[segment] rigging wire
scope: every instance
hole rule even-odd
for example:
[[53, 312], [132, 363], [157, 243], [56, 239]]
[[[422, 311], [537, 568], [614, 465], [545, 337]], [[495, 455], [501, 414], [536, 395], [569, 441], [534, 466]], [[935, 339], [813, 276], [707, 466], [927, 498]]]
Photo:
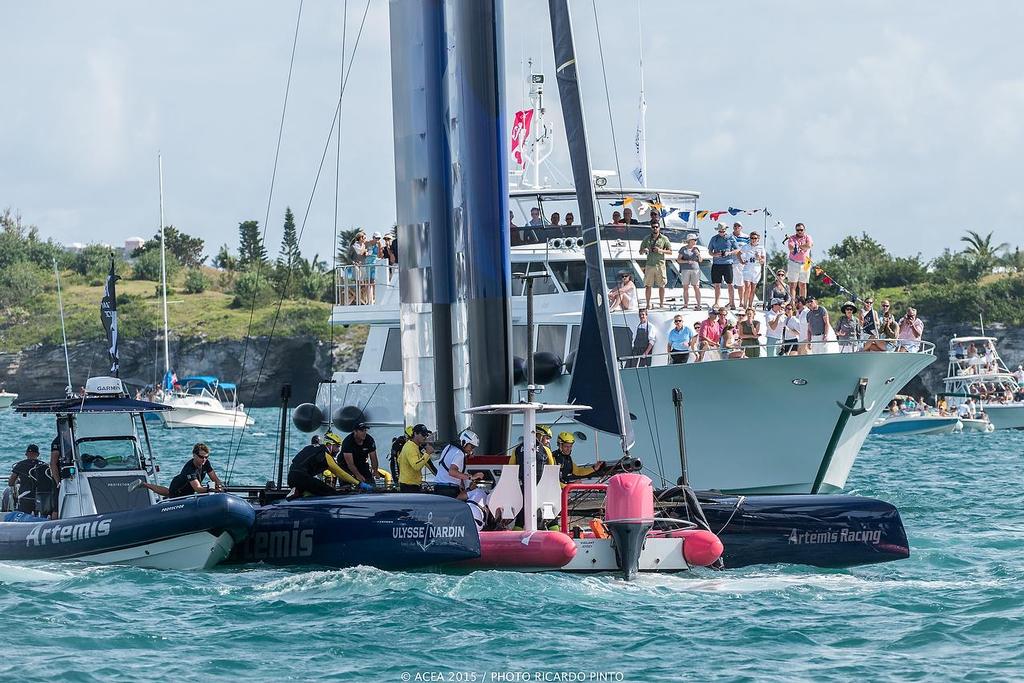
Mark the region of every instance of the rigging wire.
[[[271, 179], [263, 229], [262, 240], [265, 245], [266, 236], [279, 161], [285, 121], [299, 33], [303, 4], [303, 0], [299, 1], [285, 91], [283, 100]], [[256, 283], [251, 302], [239, 373], [238, 385], [240, 389], [244, 377], [245, 367], [252, 329], [258, 290], [260, 274], [264, 261], [258, 260], [256, 270]], [[233, 422], [229, 439], [229, 453], [234, 442], [235, 426]], [[235, 451], [240, 447], [246, 420], [243, 420], [243, 425]], [[253, 389], [251, 403], [255, 401], [258, 384]]]
[[[617, 178], [620, 196], [624, 195], [620, 162], [615, 134], [614, 118], [612, 113], [610, 93], [608, 81], [596, 0], [592, 0], [593, 12], [604, 88], [605, 98]], [[656, 443], [659, 470], [663, 467], [661, 457], [662, 449], [660, 433], [652, 427], [652, 411], [648, 404], [647, 397], [640, 381], [640, 376], [646, 373], [649, 387], [654, 388], [650, 375], [650, 366], [646, 366], [644, 373], [637, 369], [639, 391], [647, 421], [647, 427], [652, 439], [652, 443]], [[635, 260], [632, 248], [631, 240], [625, 240], [631, 263]], [[628, 318], [625, 310], [620, 310], [623, 321], [629, 326]], [[601, 203], [597, 202], [600, 216], [600, 222], [604, 223], [604, 218], [601, 212]], [[649, 311], [651, 308], [650, 302], [646, 302]], [[664, 479], [664, 472], [659, 475]]]
[[[339, 125], [342, 100], [356, 55], [367, 17], [370, 1], [367, 0], [358, 31], [356, 35], [351, 58], [341, 84], [341, 92], [336, 108], [334, 112], [317, 171], [297, 236], [297, 240], [301, 242], [319, 182], [334, 134], [336, 125]], [[266, 365], [267, 355], [274, 336], [285, 297], [279, 296], [266, 346], [257, 375], [253, 391], [254, 395], [258, 388]], [[237, 456], [245, 430], [243, 424], [236, 448], [232, 456], [232, 464]], [[284, 290], [287, 290], [292, 274], [290, 270], [286, 275]]]
[[[337, 294], [339, 211], [340, 182], [341, 178], [342, 108], [342, 99], [344, 88], [348, 8], [348, 0], [343, 1], [343, 27], [341, 47], [341, 72], [339, 81], [338, 114], [338, 127], [336, 155], [333, 233], [332, 249], [333, 253], [332, 270], [332, 297], [336, 302]], [[331, 322], [330, 329], [330, 344], [329, 348], [330, 358], [330, 376], [333, 381], [335, 370], [335, 326]], [[330, 384], [328, 390], [328, 421], [333, 416], [334, 408], [334, 385]]]

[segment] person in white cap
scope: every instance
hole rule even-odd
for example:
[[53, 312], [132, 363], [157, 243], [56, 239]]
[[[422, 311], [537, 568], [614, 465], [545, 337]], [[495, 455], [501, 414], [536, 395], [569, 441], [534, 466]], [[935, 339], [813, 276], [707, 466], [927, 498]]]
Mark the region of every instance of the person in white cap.
[[701, 310], [700, 277], [700, 262], [702, 257], [697, 246], [697, 235], [692, 233], [687, 235], [686, 244], [679, 249], [677, 260], [680, 277], [680, 284], [683, 288], [684, 306], [689, 308], [689, 287], [692, 286], [695, 293], [695, 310]]

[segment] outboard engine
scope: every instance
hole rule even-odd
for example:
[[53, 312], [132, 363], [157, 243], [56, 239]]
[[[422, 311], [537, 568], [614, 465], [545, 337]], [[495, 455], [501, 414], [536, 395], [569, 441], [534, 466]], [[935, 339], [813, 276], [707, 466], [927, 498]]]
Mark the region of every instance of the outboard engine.
[[605, 503], [606, 507], [605, 524], [614, 542], [617, 564], [622, 571], [624, 580], [633, 580], [639, 569], [639, 560], [647, 534], [654, 525], [654, 498], [652, 481], [644, 475], [633, 473], [624, 473], [613, 476], [608, 482]]

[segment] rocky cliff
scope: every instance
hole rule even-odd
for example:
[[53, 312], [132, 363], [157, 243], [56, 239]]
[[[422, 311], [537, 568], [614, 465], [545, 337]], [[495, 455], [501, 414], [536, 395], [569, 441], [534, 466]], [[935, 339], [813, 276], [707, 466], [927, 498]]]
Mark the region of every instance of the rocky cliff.
[[[946, 375], [948, 362], [949, 340], [956, 336], [981, 336], [981, 329], [976, 325], [962, 323], [938, 322], [932, 323], [926, 321], [924, 339], [936, 344], [935, 352], [937, 360], [916, 377], [901, 393], [910, 393], [916, 396], [923, 394], [931, 396], [944, 390], [943, 379]], [[1024, 361], [1024, 328], [996, 324], [985, 326], [984, 334], [997, 339], [997, 350], [1005, 363], [1011, 371]]]
[[[199, 338], [176, 339], [169, 344], [172, 366], [179, 377], [207, 374], [218, 376], [225, 381], [237, 381], [245, 355], [245, 376], [240, 385], [239, 398], [247, 405], [256, 407], [278, 405], [281, 384], [290, 383], [293, 388], [293, 403], [313, 400], [319, 380], [331, 378], [332, 356], [329, 344], [310, 337], [274, 338], [271, 344], [266, 336], [251, 339], [247, 346], [243, 340], [209, 341]], [[19, 399], [37, 399], [60, 395], [67, 382], [63, 348], [58, 345], [37, 345], [15, 353], [0, 353], [0, 385], [19, 393]], [[134, 388], [159, 381], [163, 374], [163, 343], [151, 341], [122, 340], [119, 349], [121, 378]], [[69, 354], [72, 379], [76, 388], [82, 386], [88, 376], [105, 374], [109, 366], [105, 341], [95, 341], [69, 345]], [[334, 370], [351, 370], [357, 366], [363, 342], [362, 338], [337, 344], [334, 353]]]

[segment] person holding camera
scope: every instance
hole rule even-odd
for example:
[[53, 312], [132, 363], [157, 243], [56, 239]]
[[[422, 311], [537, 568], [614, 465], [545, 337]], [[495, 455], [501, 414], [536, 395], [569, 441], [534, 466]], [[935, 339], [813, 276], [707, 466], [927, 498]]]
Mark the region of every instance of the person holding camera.
[[899, 350], [905, 352], [916, 352], [920, 351], [924, 326], [923, 322], [917, 316], [916, 308], [909, 307], [906, 314], [899, 322], [899, 330], [898, 334]]

